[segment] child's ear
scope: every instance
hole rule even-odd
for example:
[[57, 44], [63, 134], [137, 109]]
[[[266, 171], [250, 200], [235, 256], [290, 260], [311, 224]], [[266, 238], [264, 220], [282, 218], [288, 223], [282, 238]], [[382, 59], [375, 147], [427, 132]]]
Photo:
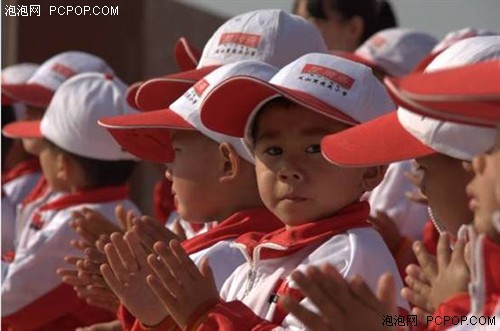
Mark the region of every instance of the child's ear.
[[352, 36], [354, 40], [356, 40], [360, 41], [362, 38], [363, 32], [365, 27], [365, 23], [363, 19], [359, 16], [354, 16], [347, 22], [348, 26], [348, 33]]
[[238, 176], [240, 169], [242, 160], [233, 147], [228, 143], [221, 143], [219, 146], [219, 150], [222, 162], [222, 174], [219, 180], [222, 182], [232, 181]]
[[372, 190], [380, 184], [384, 177], [387, 169], [389, 165], [380, 165], [382, 166], [377, 166], [366, 168], [365, 172], [363, 173], [362, 182], [362, 188], [366, 191], [370, 191]]

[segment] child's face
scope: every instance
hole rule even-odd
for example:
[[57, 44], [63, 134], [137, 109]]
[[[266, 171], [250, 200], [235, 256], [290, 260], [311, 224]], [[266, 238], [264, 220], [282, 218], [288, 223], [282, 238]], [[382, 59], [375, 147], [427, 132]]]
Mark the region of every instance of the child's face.
[[468, 198], [464, 188], [473, 176], [464, 169], [460, 160], [451, 158], [442, 154], [438, 153], [416, 159], [419, 169], [422, 173], [421, 190], [423, 194], [427, 196], [431, 208], [437, 220], [443, 223], [449, 233], [456, 236], [460, 226], [471, 222], [473, 218], [471, 211], [467, 208]]
[[44, 139], [40, 139], [40, 150], [38, 155], [43, 174], [47, 181], [50, 188], [54, 191], [60, 192], [69, 190], [69, 186], [65, 181], [61, 179], [59, 175], [61, 167], [59, 158], [61, 157], [61, 153], [54, 148], [52, 148]]
[[364, 170], [352, 168], [342, 168], [327, 162], [321, 154], [320, 141], [325, 135], [345, 130], [347, 126], [298, 105], [293, 105], [286, 107], [276, 105], [263, 110], [256, 120], [253, 151], [256, 161], [256, 172], [259, 192], [266, 207], [270, 210], [288, 226], [294, 226], [331, 216], [344, 207], [358, 200], [362, 192], [361, 183], [362, 174]]
[[177, 211], [182, 218], [190, 222], [204, 222], [216, 220], [218, 214], [221, 210], [221, 198], [218, 194], [218, 182], [217, 177], [220, 164], [218, 156], [218, 144], [197, 131], [179, 130], [172, 130], [171, 140], [175, 153], [175, 158], [173, 162], [168, 165], [166, 176], [172, 183], [172, 191], [177, 207]]
[[[43, 139], [29, 138], [23, 138], [22, 141], [24, 149], [29, 153], [33, 155], [37, 155], [40, 153], [43, 143]], [[29, 120], [29, 121], [42, 119], [45, 112], [45, 108], [41, 108], [27, 105], [26, 110], [22, 119], [25, 120]]]
[[492, 221], [493, 212], [500, 211], [499, 189], [498, 185], [500, 181], [500, 137], [497, 137], [497, 141], [495, 146], [492, 151], [475, 157], [473, 161], [472, 168], [475, 176], [467, 187], [467, 192], [470, 197], [469, 207], [474, 211], [474, 225], [478, 233], [488, 234], [486, 235], [500, 243], [500, 235], [493, 226]]

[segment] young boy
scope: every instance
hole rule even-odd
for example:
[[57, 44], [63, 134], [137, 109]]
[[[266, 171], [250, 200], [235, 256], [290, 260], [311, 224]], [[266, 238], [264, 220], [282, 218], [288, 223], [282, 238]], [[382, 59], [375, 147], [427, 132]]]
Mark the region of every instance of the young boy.
[[[422, 320], [433, 330], [450, 326], [460, 319], [460, 325], [456, 329], [470, 330], [474, 324], [479, 326], [478, 318], [498, 314], [500, 273], [494, 264], [498, 261], [500, 237], [494, 221], [495, 214], [500, 210], [500, 198], [497, 194], [499, 180], [498, 175], [499, 164], [500, 131], [497, 127], [496, 144], [488, 153], [475, 157], [473, 161], [474, 178], [467, 186], [467, 191], [471, 199], [470, 207], [474, 210], [474, 230], [469, 229], [472, 251], [468, 254], [472, 278], [469, 288], [469, 294], [464, 292], [457, 295], [448, 289], [454, 285], [455, 279], [452, 275], [465, 269], [464, 248], [463, 239], [459, 239], [450, 258], [449, 243], [441, 237], [442, 248], [438, 253], [438, 264], [432, 262], [422, 266], [426, 275], [434, 274], [434, 278], [442, 278], [426, 291], [434, 295], [425, 297], [426, 300], [440, 292], [440, 306], [434, 315]], [[455, 120], [481, 126], [492, 126], [500, 121], [498, 106], [499, 85], [492, 82], [498, 79], [499, 61], [491, 61], [483, 63], [465, 66], [431, 73], [413, 75], [397, 82], [398, 88], [405, 92], [413, 102], [411, 110], [428, 113], [447, 121]], [[350, 286], [340, 284], [330, 269], [324, 271], [324, 277], [296, 275], [301, 287], [305, 289], [312, 299], [322, 301], [328, 307], [350, 303], [352, 307], [365, 316], [374, 309], [364, 305], [358, 298], [345, 295], [342, 300], [333, 301], [320, 290], [330, 283], [334, 283], [340, 287]], [[306, 312], [293, 301], [287, 300], [286, 307], [308, 325], [319, 327], [328, 327], [324, 319], [311, 312]], [[321, 312], [323, 315], [334, 314], [337, 321], [344, 325], [346, 330], [355, 326], [374, 330], [380, 326], [368, 321], [352, 321], [347, 318], [348, 314], [340, 313], [327, 308]], [[344, 132], [342, 140], [337, 140], [334, 136], [325, 140], [324, 147], [330, 148], [333, 156], [336, 147], [343, 145], [344, 139], [356, 139], [360, 129], [366, 135], [370, 122], [350, 132]], [[390, 298], [380, 299], [380, 306], [391, 305]], [[344, 154], [343, 160], [360, 158], [352, 153], [350, 155]], [[422, 262], [426, 258], [425, 249], [419, 254], [417, 249], [417, 255]], [[388, 147], [386, 153], [395, 153], [396, 149]], [[494, 137], [484, 147], [494, 144]], [[389, 124], [379, 126], [387, 131]], [[366, 155], [362, 158], [368, 162], [371, 157]], [[448, 322], [443, 322], [443, 316], [448, 316]], [[457, 315], [455, 322], [451, 323], [451, 318]], [[468, 82], [464, 83], [463, 77], [468, 77]], [[460, 100], [455, 99], [460, 94]], [[475, 232], [481, 235], [476, 237]]]
[[[399, 108], [397, 114], [391, 114], [376, 120], [362, 128], [357, 128], [349, 132], [326, 138], [323, 143], [325, 155], [333, 162], [351, 166], [363, 166], [367, 164], [381, 164], [400, 159], [415, 157], [420, 166], [424, 168], [423, 187], [434, 213], [442, 219], [446, 227], [440, 231], [447, 230], [453, 238], [459, 237], [458, 227], [469, 222], [457, 223], [446, 223], [457, 210], [465, 210], [470, 199], [464, 191], [468, 181], [466, 171], [458, 172], [461, 160], [471, 161], [474, 156], [491, 148], [494, 142], [495, 132], [492, 128], [484, 128], [441, 121], [417, 115], [404, 108]], [[405, 279], [412, 290], [404, 290], [403, 295], [430, 315], [437, 307], [440, 301], [435, 299], [422, 302], [421, 298], [425, 288], [434, 286], [436, 276], [424, 281], [414, 273]], [[418, 94], [413, 101], [410, 96], [415, 94], [399, 88], [393, 84], [388, 84], [403, 106], [410, 109], [418, 109]], [[453, 293], [466, 286], [468, 279], [458, 272], [450, 275], [460, 277], [457, 287], [452, 287], [452, 277], [448, 278], [449, 285], [447, 289]], [[367, 150], [380, 150], [382, 153], [368, 155], [364, 153], [354, 156], [347, 150], [354, 146], [361, 146]], [[432, 63], [437, 70], [439, 63], [450, 63], [446, 51]], [[479, 53], [472, 50], [473, 58], [480, 58]], [[417, 258], [425, 249], [419, 245]], [[463, 60], [472, 54], [462, 52]], [[459, 197], [454, 203], [449, 197]], [[434, 104], [439, 106], [439, 99], [435, 99]], [[382, 130], [384, 135], [375, 137]], [[420, 84], [419, 90], [426, 90]], [[447, 61], [441, 62], [444, 56]], [[372, 138], [367, 142], [366, 137]], [[464, 43], [471, 43], [471, 39]], [[496, 48], [500, 44], [495, 42]], [[495, 48], [490, 45], [489, 49]]]
[[[248, 262], [235, 270], [225, 283], [221, 292], [222, 301], [203, 279], [184, 258], [174, 242], [170, 244], [174, 254], [159, 243], [155, 248], [161, 259], [156, 261], [153, 255], [148, 261], [157, 274], [148, 278], [149, 283], [170, 312], [173, 319], [181, 328], [232, 329], [255, 329], [277, 327], [302, 327], [299, 321], [285, 313], [277, 300], [282, 295], [290, 294], [298, 298], [303, 298], [288, 277], [293, 270], [330, 261], [347, 277], [358, 272], [368, 278], [371, 286], [383, 272], [389, 270], [397, 277], [397, 269], [391, 256], [381, 237], [366, 222], [369, 210], [368, 203], [358, 201], [364, 192], [376, 186], [383, 177], [383, 168], [366, 168], [353, 171], [329, 165], [320, 154], [319, 144], [322, 137], [329, 132], [335, 132], [390, 111], [394, 106], [383, 86], [366, 66], [326, 54], [307, 54], [282, 69], [268, 82], [249, 77], [235, 77], [220, 84], [210, 93], [202, 106], [202, 121], [206, 126], [222, 133], [244, 138], [254, 158], [259, 192], [266, 207], [285, 224], [285, 228], [266, 235], [248, 234], [238, 238], [236, 246]], [[173, 276], [180, 284], [181, 288], [168, 279]], [[399, 304], [406, 309], [406, 304], [400, 299]], [[311, 302], [304, 299], [303, 304], [310, 306]]]
[[127, 181], [135, 166], [132, 156], [124, 151], [114, 142], [106, 131], [96, 124], [99, 117], [135, 112], [125, 102], [126, 85], [113, 75], [98, 73], [86, 73], [70, 78], [58, 88], [41, 121], [31, 121], [19, 122], [11, 126], [10, 131], [20, 137], [30, 137], [42, 139], [39, 156], [43, 173], [51, 190], [64, 193], [37, 208], [21, 235], [15, 258], [9, 266], [2, 285], [2, 324], [13, 329], [34, 330], [73, 330], [78, 327], [109, 319], [110, 314], [90, 307], [77, 298], [72, 288], [62, 284], [55, 270], [63, 266], [65, 255], [75, 255], [80, 252], [71, 247], [70, 241], [78, 238], [69, 225], [73, 211], [86, 207], [110, 217], [119, 203], [130, 209], [137, 209], [127, 198]]
[[[211, 131], [203, 126], [199, 117], [199, 106], [203, 99], [216, 84], [226, 78], [236, 75], [250, 75], [268, 79], [277, 69], [262, 62], [250, 61], [240, 61], [217, 69], [198, 82], [166, 110], [100, 120], [101, 125], [108, 127], [125, 126], [140, 128], [141, 118], [146, 118], [150, 124], [168, 131], [171, 137], [166, 141], [170, 146], [171, 154], [167, 157], [168, 167], [166, 177], [171, 181], [179, 215], [187, 221], [198, 223], [219, 221], [218, 225], [203, 233], [183, 242], [183, 246], [194, 262], [199, 265], [203, 259], [210, 258], [214, 266], [214, 279], [219, 289], [236, 267], [244, 263], [243, 257], [230, 247], [235, 238], [246, 232], [271, 232], [281, 227], [281, 223], [263, 207], [257, 190], [251, 158], [240, 140]], [[146, 277], [151, 271], [145, 258], [147, 254], [137, 243], [137, 228], [126, 234], [124, 239], [129, 245], [129, 249], [118, 235], [111, 236], [113, 245], [105, 247], [111, 269], [107, 266], [101, 267], [102, 273], [110, 286], [128, 309], [137, 319], [135, 329], [140, 329], [141, 325], [157, 325], [167, 317], [168, 313], [156, 298], [153, 292], [147, 290]], [[134, 283], [128, 278], [128, 285], [121, 284], [120, 276], [123, 280], [123, 268], [117, 256], [128, 259], [141, 266], [134, 276]], [[148, 153], [157, 154], [163, 151], [149, 148]], [[136, 139], [129, 143], [140, 144]], [[122, 320], [126, 320], [122, 313]]]
[[[26, 82], [16, 81], [2, 83], [2, 92], [16, 102], [21, 102], [27, 106], [22, 120], [37, 120], [41, 119], [54, 94], [63, 82], [77, 74], [87, 72], [100, 72], [106, 74], [113, 74], [113, 71], [104, 60], [91, 54], [77, 51], [67, 51], [55, 55], [44, 62]], [[53, 193], [49, 190], [43, 177], [35, 176], [38, 181], [33, 180], [13, 181], [4, 184], [4, 190], [13, 203], [16, 210], [14, 249], [18, 242], [20, 235], [29, 219], [34, 208], [45, 202]], [[39, 151], [41, 140], [34, 137], [26, 137], [21, 139], [26, 152], [37, 155]], [[3, 133], [8, 137], [21, 138], [11, 131], [11, 127], [18, 125], [13, 123], [4, 127]], [[16, 197], [14, 196], [15, 192], [23, 192]]]
[[[1, 232], [2, 236], [1, 245], [1, 252], [2, 256], [9, 252], [14, 252], [15, 222], [16, 205], [20, 203], [33, 187], [39, 178], [41, 170], [37, 158], [33, 157], [24, 150], [20, 141], [5, 137], [2, 137], [2, 162], [1, 166], [2, 176], [2, 203]], [[1, 84], [16, 83], [23, 83], [27, 81], [37, 69], [39, 65], [31, 63], [21, 63], [4, 68], [1, 72]], [[7, 124], [21, 118], [24, 114], [26, 110], [26, 105], [20, 102], [16, 102], [2, 93], [2, 128]]]

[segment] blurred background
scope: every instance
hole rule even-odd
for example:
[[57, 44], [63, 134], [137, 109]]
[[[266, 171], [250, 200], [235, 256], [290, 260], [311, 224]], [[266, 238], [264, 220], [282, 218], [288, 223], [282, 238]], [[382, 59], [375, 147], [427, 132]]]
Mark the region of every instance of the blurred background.
[[[130, 83], [152, 77], [177, 71], [172, 52], [174, 43], [179, 37], [184, 36], [194, 45], [200, 49], [219, 25], [232, 16], [251, 10], [267, 8], [278, 8], [288, 11], [292, 10], [294, 0], [28, 0], [2, 0], [2, 9], [1, 36], [2, 40], [1, 63], [2, 68], [15, 63], [24, 62], [40, 63], [57, 53], [68, 50], [82, 50], [98, 55], [107, 61], [125, 82]], [[469, 26], [500, 32], [500, 0], [388, 0], [393, 7], [399, 26], [412, 28], [433, 34], [438, 38], [442, 38], [447, 32]], [[151, 189], [153, 184], [163, 174], [151, 165], [146, 164], [141, 166], [134, 179], [135, 184], [134, 198], [145, 212], [151, 211]], [[107, 6], [118, 7], [118, 16], [64, 15], [49, 14], [49, 6]], [[40, 16], [7, 16], [6, 9], [7, 5], [40, 5]]]

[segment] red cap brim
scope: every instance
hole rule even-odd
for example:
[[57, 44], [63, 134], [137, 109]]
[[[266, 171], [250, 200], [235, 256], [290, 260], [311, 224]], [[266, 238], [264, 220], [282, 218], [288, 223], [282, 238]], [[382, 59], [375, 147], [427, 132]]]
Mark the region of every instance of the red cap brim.
[[136, 109], [140, 109], [137, 103], [136, 104], [136, 99], [137, 93], [140, 87], [144, 82], [143, 81], [139, 81], [129, 86], [126, 92], [126, 99], [128, 104], [132, 107]]
[[186, 38], [183, 37], [179, 38], [174, 47], [174, 54], [175, 60], [179, 68], [184, 71], [191, 70], [195, 69], [197, 67], [199, 60], [201, 56], [201, 51], [188, 42]]
[[428, 147], [415, 138], [403, 128], [399, 122], [396, 112], [392, 112], [383, 116], [341, 132], [324, 137], [321, 143], [322, 153], [329, 162], [342, 166], [351, 167], [358, 167], [388, 164], [394, 162], [416, 158], [436, 153], [434, 150]]
[[252, 77], [242, 76], [231, 78], [225, 81], [212, 90], [206, 98], [201, 107], [201, 117], [203, 124], [212, 130], [236, 137], [243, 137], [245, 133], [245, 129], [249, 118], [256, 108], [260, 108], [266, 102], [278, 96], [281, 96], [305, 107], [329, 117], [350, 125], [358, 124], [358, 122], [337, 109], [318, 99], [304, 92], [275, 85]]
[[421, 73], [413, 74], [401, 79], [387, 78], [385, 82], [389, 91], [399, 104], [414, 112], [444, 120], [461, 122], [462, 123], [489, 126], [493, 126], [500, 121], [500, 61], [490, 61], [464, 66], [427, 73]]
[[137, 105], [141, 110], [148, 111], [167, 108], [195, 83], [220, 66], [210, 66], [202, 68], [186, 71], [149, 80], [142, 84], [138, 90], [136, 96], [135, 101]]
[[2, 84], [2, 92], [12, 99], [18, 102], [24, 103], [32, 106], [39, 107], [43, 108], [48, 106], [55, 92], [43, 86], [36, 84]]
[[141, 159], [153, 162], [166, 163], [173, 161], [173, 150], [170, 139], [170, 129], [191, 130], [196, 129], [178, 115], [169, 109], [152, 111], [141, 113], [99, 119], [99, 124], [107, 129], [121, 146], [129, 152]]
[[5, 136], [11, 138], [44, 138], [40, 130], [40, 126], [41, 120], [36, 120], [34, 121], [19, 121], [15, 122], [5, 125], [2, 131]]

